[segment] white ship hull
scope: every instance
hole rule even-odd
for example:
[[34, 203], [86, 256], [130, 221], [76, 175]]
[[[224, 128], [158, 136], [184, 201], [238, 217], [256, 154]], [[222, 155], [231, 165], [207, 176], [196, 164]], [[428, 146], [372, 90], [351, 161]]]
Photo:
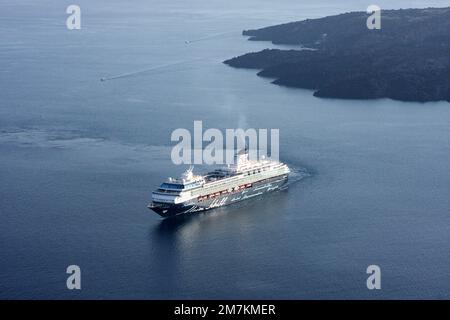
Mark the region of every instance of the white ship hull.
[[152, 202], [148, 207], [163, 217], [170, 217], [183, 214], [207, 210], [250, 199], [281, 188], [287, 182], [290, 171], [287, 165], [279, 162], [269, 160], [253, 161], [249, 160], [246, 149], [237, 154], [235, 164], [219, 169], [202, 176], [195, 176], [191, 168], [184, 173], [180, 179], [176, 179], [170, 178], [152, 193]]
[[288, 182], [288, 174], [284, 175], [278, 176], [254, 182], [250, 186], [247, 184], [239, 190], [225, 194], [216, 196], [205, 200], [200, 200], [197, 198], [176, 204], [150, 204], [148, 207], [154, 211], [162, 217], [166, 218], [184, 214], [193, 213], [212, 209], [247, 200], [261, 196], [266, 193], [278, 190]]

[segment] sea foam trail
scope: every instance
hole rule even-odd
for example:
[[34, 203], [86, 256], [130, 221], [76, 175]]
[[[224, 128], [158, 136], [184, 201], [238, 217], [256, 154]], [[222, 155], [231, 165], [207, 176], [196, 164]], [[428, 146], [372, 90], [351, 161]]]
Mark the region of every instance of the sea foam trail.
[[284, 188], [287, 188], [288, 186], [298, 182], [303, 179], [311, 176], [312, 174], [309, 172], [308, 172], [306, 168], [298, 167], [293, 166], [288, 164], [289, 167], [291, 172], [290, 171], [288, 183], [286, 184]]

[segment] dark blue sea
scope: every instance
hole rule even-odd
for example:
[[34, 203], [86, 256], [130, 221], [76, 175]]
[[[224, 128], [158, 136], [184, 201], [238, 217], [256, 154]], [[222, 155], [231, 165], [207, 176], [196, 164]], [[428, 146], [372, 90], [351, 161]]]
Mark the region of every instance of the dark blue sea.
[[[5, 299], [217, 299], [450, 299], [450, 103], [410, 103], [388, 100], [357, 101], [313, 98], [312, 91], [280, 87], [256, 76], [257, 70], [232, 69], [221, 62], [238, 55], [267, 48], [290, 48], [265, 42], [251, 42], [241, 35], [241, 30], [353, 11], [366, 11], [367, 1], [219, 0], [138, 0], [134, 1], [76, 0], [81, 9], [81, 30], [66, 29], [66, 9], [73, 1], [1, 0], [0, 13], [0, 298]], [[166, 177], [180, 174], [188, 166], [176, 166], [170, 161], [172, 131], [178, 128], [193, 130], [193, 120], [202, 120], [205, 128], [280, 128], [280, 159], [301, 175], [291, 182], [288, 189], [253, 201], [176, 220], [162, 220], [147, 208], [152, 192]], [[450, 5], [450, 1], [378, 1], [382, 9]], [[77, 264], [81, 269], [81, 290], [66, 289], [66, 267]], [[382, 290], [368, 290], [366, 267], [375, 264], [381, 268]]]

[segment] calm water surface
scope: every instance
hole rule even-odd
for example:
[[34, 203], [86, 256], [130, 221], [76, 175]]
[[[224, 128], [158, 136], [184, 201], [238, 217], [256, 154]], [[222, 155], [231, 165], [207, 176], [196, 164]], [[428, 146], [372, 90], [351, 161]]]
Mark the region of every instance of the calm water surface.
[[[69, 32], [65, 27], [65, 9], [70, 3], [62, 1], [2, 1], [0, 8], [0, 298], [161, 298], [327, 298], [450, 298], [450, 161], [450, 104], [445, 102], [420, 104], [387, 100], [353, 101], [314, 98], [311, 91], [284, 88], [270, 84], [270, 80], [256, 77], [254, 70], [236, 70], [223, 65], [220, 61], [244, 53], [275, 46], [268, 43], [247, 41], [240, 34], [241, 30], [366, 8], [365, 1], [217, 1], [95, 1], [76, 1], [82, 7], [82, 30]], [[297, 170], [307, 170], [309, 176], [290, 185], [289, 189], [249, 203], [173, 221], [163, 221], [146, 208], [152, 190], [167, 176], [180, 174], [185, 168], [172, 165], [170, 134], [176, 128], [193, 129], [193, 120], [202, 120], [206, 128], [280, 128], [281, 159]], [[449, 6], [450, 1], [378, 1], [382, 8]], [[82, 269], [82, 291], [66, 290], [66, 266], [77, 263]], [[374, 263], [382, 268], [382, 291], [366, 290], [366, 267]], [[99, 79], [170, 64], [174, 65], [105, 82]]]

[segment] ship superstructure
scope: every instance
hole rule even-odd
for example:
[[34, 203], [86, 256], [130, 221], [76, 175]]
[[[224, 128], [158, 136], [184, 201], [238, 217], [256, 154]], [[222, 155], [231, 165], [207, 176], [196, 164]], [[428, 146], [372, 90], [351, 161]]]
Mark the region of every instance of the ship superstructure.
[[152, 193], [152, 201], [148, 207], [163, 217], [169, 217], [181, 214], [206, 210], [226, 205], [258, 196], [271, 191], [277, 190], [287, 182], [290, 171], [287, 165], [280, 162], [265, 159], [261, 160], [249, 160], [247, 150], [242, 150], [236, 154], [234, 163], [225, 167], [215, 170], [204, 175], [194, 175], [192, 167], [182, 174], [181, 178], [168, 178], [166, 182], [162, 183], [159, 188]]

